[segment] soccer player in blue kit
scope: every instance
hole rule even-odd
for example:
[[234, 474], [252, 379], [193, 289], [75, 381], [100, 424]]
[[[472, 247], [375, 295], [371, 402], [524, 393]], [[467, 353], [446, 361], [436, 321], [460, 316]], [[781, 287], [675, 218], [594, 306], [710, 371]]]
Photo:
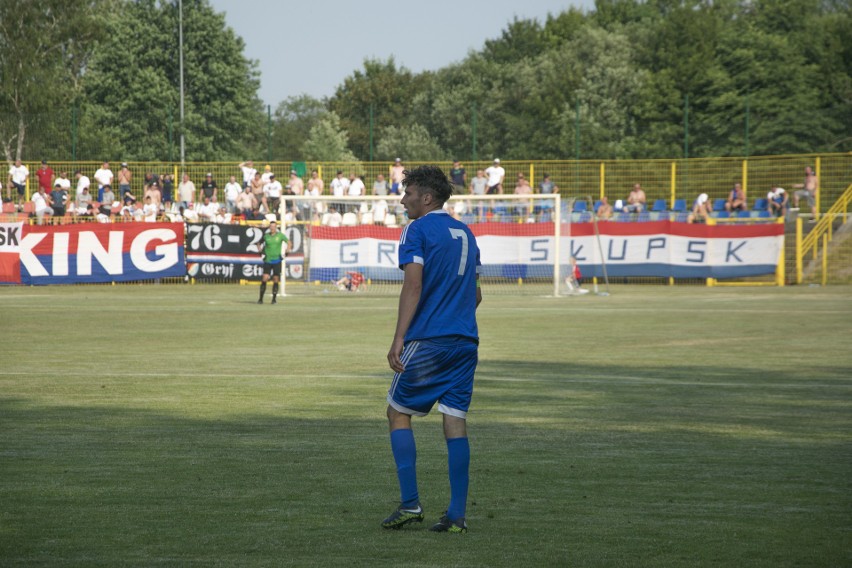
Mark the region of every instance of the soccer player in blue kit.
[[388, 529], [398, 529], [410, 523], [423, 521], [424, 515], [418, 493], [416, 475], [416, 449], [410, 417], [427, 415], [437, 401], [442, 417], [447, 446], [450, 487], [450, 501], [446, 513], [429, 529], [438, 532], [463, 533], [467, 531], [465, 517], [469, 480], [470, 451], [466, 427], [466, 416], [472, 396], [474, 374], [478, 359], [478, 333], [475, 312], [482, 298], [479, 284], [480, 256], [474, 235], [466, 225], [452, 218], [442, 207], [454, 190], [440, 167], [422, 166], [404, 173], [404, 195], [401, 201], [411, 221], [402, 232], [399, 244], [399, 266], [404, 272], [395, 333], [387, 359], [395, 374], [387, 396], [391, 446], [397, 470], [401, 496], [401, 504], [381, 525]]

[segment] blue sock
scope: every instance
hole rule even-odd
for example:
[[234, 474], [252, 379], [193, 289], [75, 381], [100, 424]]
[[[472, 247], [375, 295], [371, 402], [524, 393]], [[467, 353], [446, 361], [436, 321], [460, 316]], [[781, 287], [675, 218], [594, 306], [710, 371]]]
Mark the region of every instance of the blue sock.
[[447, 439], [448, 457], [448, 466], [451, 494], [450, 504], [446, 514], [449, 519], [456, 520], [465, 516], [469, 482], [470, 447], [467, 437]]
[[399, 429], [390, 432], [391, 446], [396, 465], [400, 489], [402, 507], [415, 507], [419, 501], [416, 476], [416, 447], [412, 429]]

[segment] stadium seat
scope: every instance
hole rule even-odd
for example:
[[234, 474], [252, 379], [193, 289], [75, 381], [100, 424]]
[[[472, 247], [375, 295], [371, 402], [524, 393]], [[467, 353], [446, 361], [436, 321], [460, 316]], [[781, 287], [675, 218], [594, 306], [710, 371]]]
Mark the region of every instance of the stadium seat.
[[667, 204], [665, 199], [656, 199], [650, 211], [657, 212], [663, 212], [667, 210]]
[[647, 211], [643, 211], [638, 214], [636, 221], [639, 222], [647, 222], [651, 220], [650, 217], [650, 213]]
[[12, 202], [8, 202], [3, 204], [2, 211], [4, 213], [16, 213], [16, 207], [14, 203]]
[[34, 213], [34, 203], [31, 201], [25, 201], [23, 205], [23, 213], [30, 214]]
[[713, 205], [713, 211], [719, 212], [720, 211], [725, 211], [726, 198], [718, 198], [714, 200]]
[[370, 225], [374, 224], [373, 213], [368, 211], [369, 212], [363, 212], [361, 216], [361, 224], [366, 225]]
[[632, 214], [627, 212], [622, 212], [615, 216], [615, 220], [618, 222], [631, 222], [632, 220]]
[[686, 199], [676, 199], [672, 208], [672, 211], [678, 213], [687, 211]]
[[580, 223], [587, 223], [592, 221], [592, 213], [588, 211], [585, 211], [580, 214], [578, 221]]
[[597, 212], [600, 207], [602, 203], [602, 201], [600, 200], [596, 200], [593, 206], [593, 211], [596, 212]]
[[682, 223], [686, 223], [688, 220], [689, 216], [689, 212], [685, 211], [681, 211], [676, 214], [675, 222]]
[[762, 211], [758, 211], [758, 218], [770, 218], [773, 216], [772, 215], [769, 211], [765, 210], [760, 210]]
[[397, 227], [397, 219], [395, 214], [390, 213], [385, 216], [384, 222], [385, 226], [390, 227]]
[[756, 211], [760, 211], [767, 210], [768, 206], [768, 198], [757, 198], [752, 209]]
[[587, 205], [586, 201], [575, 201], [573, 205], [573, 212], [578, 213], [582, 213], [587, 211]]
[[331, 213], [327, 212], [323, 214], [321, 221], [321, 225], [326, 226], [328, 225], [331, 217]]
[[720, 219], [728, 219], [730, 216], [729, 212], [725, 210], [721, 210], [723, 211], [714, 211], [712, 215], [714, 217]]
[[343, 215], [342, 226], [347, 227], [355, 227], [358, 223], [357, 215], [353, 212], [348, 212]]
[[746, 210], [747, 211], [739, 211], [737, 215], [738, 218], [750, 218], [751, 216], [751, 212]]

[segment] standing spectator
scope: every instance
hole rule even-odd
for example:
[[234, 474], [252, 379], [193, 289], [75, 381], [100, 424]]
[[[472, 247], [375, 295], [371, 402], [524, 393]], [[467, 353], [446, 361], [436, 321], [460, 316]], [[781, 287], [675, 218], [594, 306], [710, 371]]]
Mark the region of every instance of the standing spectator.
[[[343, 170], [338, 170], [335, 178], [330, 182], [330, 188], [333, 196], [338, 197], [344, 196], [348, 192], [349, 186], [349, 180], [343, 176]], [[340, 211], [343, 207], [344, 203], [336, 202], [334, 205], [336, 210]]]
[[[312, 170], [311, 177], [308, 182], [306, 190], [307, 194], [314, 197], [322, 195], [324, 192], [324, 182], [319, 176], [317, 170]], [[326, 208], [324, 201], [315, 201], [312, 205], [313, 218], [315, 219], [323, 214]]]
[[266, 200], [268, 211], [277, 215], [281, 201], [283, 190], [281, 183], [276, 178], [274, 173], [270, 173], [269, 178], [269, 182], [264, 188], [264, 193]]
[[174, 187], [174, 182], [171, 174], [165, 174], [162, 181], [161, 195], [162, 209], [169, 212], [172, 208]]
[[[295, 170], [290, 170], [289, 191], [292, 195], [299, 196], [305, 194], [304, 183], [302, 179]], [[310, 203], [302, 200], [294, 200], [292, 210], [293, 214], [302, 219], [306, 220], [310, 218]]]
[[236, 176], [230, 176], [229, 182], [225, 185], [224, 190], [225, 204], [226, 212], [232, 214], [236, 212], [236, 203], [241, 191], [241, 187], [236, 181]]
[[70, 195], [71, 187], [71, 182], [68, 176], [67, 171], [61, 171], [55, 182], [59, 183], [61, 187], [67, 191]]
[[184, 174], [182, 179], [183, 181], [179, 184], [178, 189], [179, 205], [185, 209], [188, 209], [190, 204], [194, 203], [195, 200], [196, 190], [195, 184], [190, 180], [190, 176], [188, 174]]
[[492, 166], [486, 169], [485, 173], [488, 179], [487, 184], [487, 194], [503, 194], [503, 186], [502, 186], [505, 176], [505, 169], [500, 165], [501, 163], [499, 158], [495, 158]]
[[636, 183], [628, 196], [627, 201], [623, 209], [624, 212], [640, 213], [645, 208], [646, 202], [646, 196], [644, 191], [639, 183]]
[[44, 189], [46, 193], [51, 191], [51, 187], [53, 187], [54, 181], [54, 172], [48, 165], [46, 160], [42, 160], [39, 168], [36, 173], [40, 187]]
[[103, 200], [103, 185], [111, 185], [114, 177], [114, 175], [110, 168], [108, 161], [104, 161], [101, 167], [94, 173], [94, 178], [98, 185], [97, 201], [102, 202]]
[[451, 182], [454, 186], [454, 193], [458, 194], [462, 193], [467, 186], [466, 173], [465, 168], [461, 167], [460, 161], [455, 159], [449, 175]]
[[770, 215], [783, 217], [786, 215], [788, 203], [788, 195], [784, 189], [778, 186], [776, 186], [771, 189], [767, 195], [767, 209]]
[[254, 168], [253, 161], [249, 160], [241, 163], [237, 166], [241, 169], [242, 175], [243, 187], [249, 187], [257, 172], [258, 171]]
[[46, 194], [43, 188], [39, 187], [37, 192], [34, 193], [31, 200], [34, 204], [35, 214], [37, 218], [38, 225], [42, 225], [46, 215], [49, 219], [54, 214], [54, 210], [51, 206], [52, 201], [50, 196]]
[[[488, 180], [483, 169], [477, 169], [476, 175], [471, 180], [469, 191], [471, 195], [485, 195], [487, 191], [487, 186]], [[480, 221], [484, 221], [487, 208], [483, 201], [477, 200], [475, 203], [475, 209]]]
[[388, 182], [380, 172], [375, 179], [373, 186], [373, 195], [380, 196], [388, 196]]
[[264, 188], [265, 184], [263, 181], [262, 176], [260, 172], [255, 172], [254, 176], [250, 182], [251, 191], [257, 200], [259, 205], [264, 198]]
[[127, 163], [123, 161], [117, 176], [118, 186], [118, 195], [121, 197], [127, 193], [132, 191], [131, 185], [132, 173]]
[[78, 196], [83, 193], [84, 188], [87, 189], [90, 187], [90, 180], [87, 176], [83, 175], [81, 170], [75, 170], [75, 177], [77, 181], [76, 195]]
[[400, 490], [400, 506], [381, 523], [384, 528], [397, 529], [411, 522], [422, 522], [424, 516], [418, 493], [415, 464], [417, 455], [412, 427], [412, 415], [426, 416], [437, 402], [443, 416], [443, 429], [447, 444], [450, 488], [449, 506], [439, 522], [431, 527], [431, 531], [461, 533], [467, 532], [465, 517], [469, 480], [470, 450], [466, 427], [466, 416], [471, 400], [479, 343], [475, 312], [482, 298], [479, 285], [480, 255], [475, 236], [465, 224], [451, 218], [442, 208], [452, 194], [452, 185], [440, 169], [427, 165], [406, 173], [403, 204], [411, 220], [401, 238], [397, 262], [404, 273], [395, 332], [387, 357], [390, 366], [395, 375], [387, 396], [390, 439]]
[[67, 190], [63, 188], [59, 180], [56, 180], [54, 184], [54, 188], [50, 195], [53, 204], [54, 214], [58, 217], [62, 217], [66, 214], [69, 196]]
[[704, 222], [711, 216], [712, 206], [707, 193], [701, 193], [695, 200], [690, 214], [687, 219], [687, 223]]
[[401, 187], [404, 176], [404, 172], [405, 168], [402, 163], [401, 158], [396, 158], [394, 164], [390, 170], [390, 176], [391, 186], [390, 193], [394, 195], [399, 195], [401, 192]]
[[19, 203], [23, 202], [24, 197], [26, 190], [26, 183], [29, 176], [29, 171], [27, 167], [23, 165], [21, 160], [17, 159], [14, 165], [10, 166], [8, 174], [9, 182], [9, 201], [13, 201], [11, 189], [15, 188], [17, 191]]
[[116, 199], [114, 192], [112, 190], [111, 185], [108, 184], [103, 187], [103, 194], [100, 207], [99, 208], [100, 212], [106, 215], [111, 215], [112, 211], [112, 206]]
[[[351, 197], [366, 196], [366, 188], [362, 178], [363, 176], [352, 173], [350, 176], [350, 184], [348, 190], [348, 195]], [[354, 203], [350, 205], [349, 210], [354, 212], [358, 212], [358, 206]]]
[[304, 183], [302, 179], [298, 176], [297, 170], [291, 170], [289, 183], [292, 194], [298, 196], [304, 194]]
[[205, 181], [201, 184], [201, 194], [198, 198], [207, 197], [213, 202], [218, 202], [218, 186], [214, 180], [211, 172], [208, 172], [205, 177]]
[[[290, 244], [288, 239], [283, 233], [278, 231], [278, 226], [276, 222], [272, 221], [266, 234], [261, 242], [261, 248], [263, 263], [263, 272], [262, 281], [260, 287], [260, 295], [257, 303], [262, 304], [268, 282], [271, 276], [273, 281], [272, 296], [272, 304], [277, 303], [277, 296], [279, 288], [280, 277], [284, 268], [284, 262], [286, 254], [290, 249]], [[282, 250], [285, 243], [287, 246], [286, 252]]]
[[740, 183], [736, 183], [730, 193], [725, 204], [725, 208], [727, 212], [742, 211], [747, 211], [747, 204], [744, 192]]
[[143, 207], [142, 214], [144, 222], [156, 222], [159, 211], [159, 204], [155, 203], [151, 195], [145, 196], [145, 203]]
[[151, 182], [151, 183], [146, 190], [144, 196], [143, 196], [147, 205], [147, 198], [150, 197], [152, 203], [156, 206], [159, 212], [162, 200], [162, 194], [159, 187], [159, 183], [155, 180]]
[[[514, 195], [529, 195], [533, 194], [532, 188], [523, 173], [518, 173], [516, 184], [514, 190]], [[516, 213], [523, 219], [529, 218], [530, 208], [528, 202], [520, 202], [516, 209]]]
[[803, 184], [795, 184], [792, 186], [798, 190], [793, 193], [793, 197], [794, 207], [790, 210], [799, 211], [799, 202], [801, 198], [805, 198], [812, 212], [812, 222], [816, 222], [818, 214], [816, 207], [816, 196], [819, 189], [819, 181], [812, 168], [809, 166], [805, 168], [805, 176]]
[[269, 183], [269, 179], [272, 173], [271, 166], [268, 164], [264, 166], [264, 171], [262, 175], [261, 174], [261, 179], [264, 185], [268, 184]]

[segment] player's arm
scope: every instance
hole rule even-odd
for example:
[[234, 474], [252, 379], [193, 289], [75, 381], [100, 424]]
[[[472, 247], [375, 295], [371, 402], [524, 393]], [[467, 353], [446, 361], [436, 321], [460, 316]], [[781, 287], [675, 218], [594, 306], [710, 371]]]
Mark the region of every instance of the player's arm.
[[477, 309], [478, 307], [482, 301], [482, 295], [480, 279], [479, 274], [477, 274], [476, 277], [476, 305]]
[[387, 357], [391, 368], [395, 372], [401, 372], [405, 369], [400, 358], [403, 350], [404, 338], [416, 311], [421, 295], [422, 287], [423, 265], [412, 262], [405, 265], [404, 270], [404, 279], [399, 301], [397, 325], [392, 344]]

